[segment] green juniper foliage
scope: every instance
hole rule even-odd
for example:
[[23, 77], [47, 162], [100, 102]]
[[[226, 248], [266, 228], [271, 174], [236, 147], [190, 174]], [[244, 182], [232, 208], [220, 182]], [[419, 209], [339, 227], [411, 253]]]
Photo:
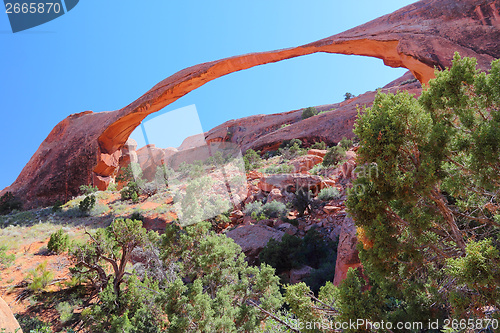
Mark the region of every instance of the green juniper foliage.
[[59, 254], [67, 250], [67, 249], [69, 245], [69, 236], [61, 229], [59, 229], [59, 230], [52, 234], [51, 234], [47, 247], [49, 251]]
[[[359, 115], [355, 129], [360, 141], [357, 159], [358, 164], [376, 164], [378, 169], [377, 175], [362, 175], [353, 182], [358, 190], [350, 192], [347, 205], [365, 239], [359, 250], [365, 271], [373, 281], [372, 286], [379, 289], [386, 305], [382, 314], [376, 306], [365, 315], [373, 319], [401, 319], [425, 320], [438, 317], [475, 318], [488, 306], [500, 307], [499, 234], [500, 145], [500, 61], [494, 61], [489, 74], [478, 72], [475, 59], [463, 58], [456, 54], [451, 69], [436, 73], [436, 79], [431, 80], [418, 100], [405, 92], [394, 95], [377, 94], [373, 106]], [[351, 297], [362, 297], [363, 291], [352, 292]]]
[[318, 110], [314, 107], [309, 107], [305, 109], [304, 109], [301, 115], [302, 120], [303, 119], [306, 119], [316, 115], [318, 114]]

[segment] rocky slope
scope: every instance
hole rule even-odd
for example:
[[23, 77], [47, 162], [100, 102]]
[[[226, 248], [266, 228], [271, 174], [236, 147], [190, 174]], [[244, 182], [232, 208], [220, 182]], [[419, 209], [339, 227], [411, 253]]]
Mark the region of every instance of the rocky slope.
[[[477, 57], [480, 68], [487, 68], [492, 59], [500, 57], [498, 43], [500, 39], [500, 0], [423, 0], [345, 32], [308, 44], [288, 49], [243, 55], [201, 64], [182, 70], [159, 83], [141, 97], [129, 105], [117, 111], [94, 113], [88, 111], [70, 116], [57, 125], [30, 160], [14, 183], [0, 194], [11, 190], [26, 203], [26, 207], [51, 204], [58, 199], [65, 201], [77, 194], [79, 184], [92, 183], [104, 189], [113, 180], [118, 168], [123, 146], [132, 132], [146, 116], [159, 110], [209, 81], [227, 74], [260, 65], [318, 52], [364, 55], [381, 58], [387, 66], [408, 68], [422, 84], [433, 78], [434, 68], [450, 66], [453, 53], [458, 50], [463, 56]], [[353, 121], [352, 111], [339, 118], [334, 123], [341, 122], [347, 133]], [[330, 132], [339, 130], [325, 125], [319, 130]], [[273, 140], [261, 139], [260, 146], [265, 147]]]

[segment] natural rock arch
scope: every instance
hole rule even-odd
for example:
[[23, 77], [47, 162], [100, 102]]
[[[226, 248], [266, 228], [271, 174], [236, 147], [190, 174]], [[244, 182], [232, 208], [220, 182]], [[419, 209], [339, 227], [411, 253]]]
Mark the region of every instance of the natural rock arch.
[[305, 45], [287, 49], [243, 55], [201, 64], [180, 71], [159, 83], [133, 103], [117, 111], [94, 113], [90, 111], [71, 115], [56, 126], [39, 148], [13, 184], [1, 192], [14, 191], [32, 206], [49, 204], [57, 199], [65, 200], [78, 193], [79, 184], [94, 183], [103, 188], [113, 177], [117, 169], [122, 147], [130, 135], [146, 116], [158, 111], [191, 91], [216, 78], [238, 71], [299, 56], [320, 52], [369, 56], [382, 59], [386, 65], [393, 67], [406, 67], [422, 84], [434, 77], [434, 70], [450, 66], [453, 54], [456, 50], [463, 56], [477, 57], [480, 68], [487, 69], [492, 59], [500, 58], [500, 0], [423, 0], [345, 32]]

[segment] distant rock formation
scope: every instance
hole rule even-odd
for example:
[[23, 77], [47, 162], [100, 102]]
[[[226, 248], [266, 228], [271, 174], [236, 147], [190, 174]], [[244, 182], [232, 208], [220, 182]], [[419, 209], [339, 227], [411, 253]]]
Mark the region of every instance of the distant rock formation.
[[[23, 199], [26, 207], [49, 205], [58, 200], [68, 200], [79, 192], [78, 187], [83, 184], [93, 184], [103, 189], [115, 178], [121, 155], [121, 149], [133, 131], [147, 115], [158, 111], [191, 91], [212, 80], [230, 73], [295, 57], [319, 52], [362, 55], [381, 58], [387, 66], [408, 68], [421, 83], [425, 83], [434, 76], [434, 68], [441, 69], [450, 65], [453, 54], [456, 50], [463, 56], [476, 57], [480, 68], [484, 69], [488, 67], [492, 59], [500, 57], [500, 0], [422, 0], [399, 10], [347, 31], [306, 45], [274, 51], [247, 54], [201, 64], [182, 70], [159, 83], [137, 100], [117, 111], [93, 113], [88, 111], [70, 116], [57, 125], [40, 146], [14, 183], [0, 193], [10, 191]], [[346, 110], [340, 104], [337, 112], [324, 114], [301, 121], [295, 128], [279, 131], [255, 138], [255, 143], [243, 143], [242, 149], [252, 146], [269, 147], [277, 142], [276, 137], [309, 137], [313, 134], [322, 136], [332, 131], [348, 137], [354, 121], [353, 106]], [[362, 105], [369, 102], [373, 93], [349, 102], [344, 105], [355, 103]], [[216, 135], [213, 139], [218, 140], [237, 135], [227, 131], [225, 136]], [[296, 111], [285, 116], [292, 122], [296, 117]], [[307, 122], [314, 122], [315, 126], [306, 129]]]

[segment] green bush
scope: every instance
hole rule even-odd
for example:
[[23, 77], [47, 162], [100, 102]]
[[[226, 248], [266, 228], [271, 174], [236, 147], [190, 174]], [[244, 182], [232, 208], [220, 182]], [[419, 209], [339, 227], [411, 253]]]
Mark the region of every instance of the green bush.
[[261, 166], [262, 164], [262, 160], [260, 155], [260, 151], [256, 151], [252, 149], [250, 149], [245, 152], [245, 154], [243, 158], [245, 164], [245, 168], [247, 171], [255, 169]]
[[150, 182], [145, 184], [140, 187], [141, 193], [147, 196], [148, 197], [150, 197], [156, 194], [158, 190], [157, 186], [154, 182]]
[[25, 315], [21, 315], [17, 314], [15, 316], [23, 332], [34, 333], [52, 333], [52, 330], [49, 323], [43, 321], [38, 318], [37, 316], [33, 317]]
[[345, 155], [345, 151], [338, 145], [329, 149], [325, 156], [324, 157], [322, 164], [327, 167], [330, 166], [334, 166], [340, 162], [344, 157]]
[[290, 173], [294, 171], [294, 169], [293, 165], [283, 164], [279, 164], [281, 165], [272, 165], [262, 170], [263, 173], [274, 174]]
[[312, 144], [310, 148], [313, 149], [326, 150], [327, 148], [327, 146], [325, 142], [323, 141], [319, 142], [315, 142], [313, 145]]
[[22, 203], [19, 198], [15, 196], [10, 192], [6, 192], [0, 199], [0, 215], [5, 215], [10, 213], [14, 210], [21, 210], [22, 208]]
[[345, 137], [344, 137], [340, 140], [339, 145], [339, 146], [343, 148], [345, 150], [349, 150], [353, 145], [353, 141], [348, 139]]
[[312, 210], [311, 203], [312, 205], [313, 196], [312, 192], [302, 188], [300, 188], [300, 189], [296, 191], [295, 196], [292, 202], [293, 207], [299, 212], [299, 216], [303, 216], [306, 210], [309, 212]]
[[58, 312], [61, 323], [65, 323], [72, 319], [74, 310], [74, 307], [68, 302], [62, 302], [57, 304], [56, 309]]
[[79, 188], [82, 194], [85, 195], [89, 195], [97, 192], [98, 190], [97, 186], [87, 185], [81, 185]]
[[44, 290], [54, 278], [54, 272], [47, 270], [47, 260], [37, 266], [35, 270], [30, 270], [26, 279], [26, 280], [30, 281], [27, 288], [34, 292], [38, 292]]
[[87, 215], [88, 215], [94, 206], [96, 202], [96, 199], [94, 194], [87, 196], [79, 203], [79, 210], [82, 214]]
[[54, 204], [52, 208], [52, 212], [57, 213], [55, 212], [60, 212], [62, 209], [63, 202], [59, 200], [57, 200]]
[[288, 210], [285, 204], [281, 202], [277, 201], [270, 201], [272, 202], [268, 202], [262, 206], [262, 210], [261, 213], [262, 213], [269, 218], [277, 218], [286, 216]]
[[251, 216], [251, 214], [255, 212], [256, 213], [260, 214], [260, 213], [262, 210], [262, 206], [263, 206], [262, 202], [258, 201], [254, 201], [256, 202], [253, 202], [246, 204], [244, 212], [246, 215]]
[[69, 236], [61, 229], [59, 229], [59, 230], [52, 234], [51, 235], [47, 246], [49, 251], [59, 254], [63, 252], [68, 249], [69, 243]]
[[294, 268], [299, 268], [306, 261], [301, 252], [302, 241], [299, 237], [286, 234], [285, 233], [280, 241], [273, 238], [270, 239], [259, 255], [259, 259], [261, 263], [266, 263], [276, 269], [276, 273], [279, 274]]
[[323, 188], [318, 194], [317, 198], [323, 201], [327, 201], [335, 199], [337, 199], [340, 197], [340, 193], [338, 189], [335, 187], [326, 187], [328, 188]]
[[278, 150], [278, 154], [281, 155], [284, 160], [288, 160], [304, 154], [306, 153], [306, 149], [301, 148], [302, 146], [302, 141], [299, 139], [293, 139], [291, 140], [286, 140], [282, 142]]
[[120, 169], [120, 170], [116, 178], [116, 181], [120, 182], [124, 182], [137, 181], [142, 179], [143, 173], [139, 163], [130, 163], [129, 165], [124, 168]]
[[121, 199], [123, 200], [127, 200], [131, 199], [134, 202], [138, 202], [139, 195], [140, 191], [140, 188], [136, 181], [130, 181], [127, 185], [126, 187], [121, 190]]
[[272, 218], [285, 217], [288, 211], [288, 210], [285, 204], [280, 202], [276, 201], [269, 202], [263, 205], [260, 201], [256, 201], [251, 203], [247, 204], [244, 211], [246, 215], [252, 216], [252, 218], [258, 220]]
[[136, 211], [132, 213], [130, 217], [131, 220], [135, 220], [144, 221], [144, 216], [138, 211]]
[[304, 109], [301, 116], [303, 120], [311, 117], [317, 115], [318, 113], [317, 109], [313, 107], [309, 107], [305, 109]]
[[106, 190], [110, 192], [113, 192], [117, 190], [117, 184], [115, 183], [110, 183], [107, 188]]
[[321, 171], [325, 170], [326, 169], [324, 165], [323, 167], [323, 164], [318, 164], [309, 170], [309, 173], [313, 175], [317, 175], [321, 173]]
[[275, 268], [277, 273], [280, 274], [291, 269], [300, 267], [306, 265], [313, 268], [309, 281], [316, 291], [328, 280], [333, 279], [337, 252], [337, 243], [324, 238], [318, 231], [311, 229], [303, 239], [296, 236], [285, 234], [280, 241], [274, 239], [270, 239], [267, 245], [259, 254], [259, 259], [262, 263], [266, 263]]

